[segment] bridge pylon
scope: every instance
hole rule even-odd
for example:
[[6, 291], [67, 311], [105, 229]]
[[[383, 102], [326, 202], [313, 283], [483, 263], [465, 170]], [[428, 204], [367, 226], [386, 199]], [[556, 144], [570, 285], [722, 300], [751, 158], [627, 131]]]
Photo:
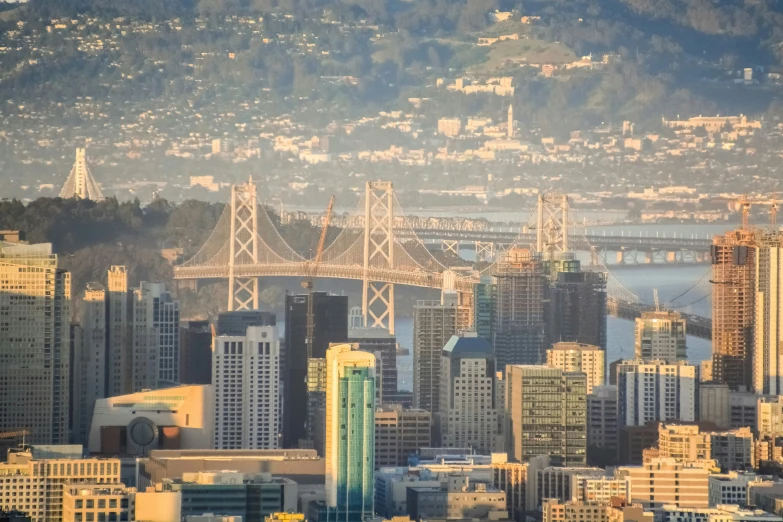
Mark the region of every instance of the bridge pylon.
[[387, 181], [371, 181], [366, 183], [365, 202], [365, 216], [362, 307], [364, 326], [385, 328], [393, 336], [395, 319], [394, 304], [394, 283], [373, 281], [370, 277], [371, 268], [394, 269], [394, 196], [392, 183]]
[[565, 252], [569, 251], [568, 236], [568, 199], [566, 194], [539, 194], [537, 213], [537, 230], [536, 243], [537, 251], [547, 257], [551, 258], [554, 252]]
[[242, 185], [232, 185], [230, 208], [231, 207], [230, 224], [228, 274], [229, 284], [228, 311], [243, 310], [257, 310], [259, 305], [259, 286], [257, 277], [239, 277], [235, 275], [235, 270], [238, 265], [249, 264], [255, 264], [259, 263], [258, 218], [258, 211], [256, 185], [251, 180]]

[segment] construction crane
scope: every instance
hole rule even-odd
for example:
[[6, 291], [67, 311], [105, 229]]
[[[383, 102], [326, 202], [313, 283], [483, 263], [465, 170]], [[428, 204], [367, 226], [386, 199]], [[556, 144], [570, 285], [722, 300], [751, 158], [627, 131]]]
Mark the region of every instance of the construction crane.
[[302, 287], [307, 290], [307, 297], [306, 336], [305, 340], [308, 360], [312, 357], [313, 353], [314, 333], [314, 280], [316, 276], [323, 252], [327, 233], [331, 218], [335, 197], [331, 195], [327, 208], [315, 256], [311, 261], [307, 262], [305, 266], [306, 280], [302, 282]]
[[24, 446], [25, 437], [28, 435], [32, 435], [30, 431], [26, 429], [21, 429], [17, 430], [4, 432], [0, 432], [0, 440], [5, 439], [9, 439], [18, 437], [22, 436], [22, 446]]

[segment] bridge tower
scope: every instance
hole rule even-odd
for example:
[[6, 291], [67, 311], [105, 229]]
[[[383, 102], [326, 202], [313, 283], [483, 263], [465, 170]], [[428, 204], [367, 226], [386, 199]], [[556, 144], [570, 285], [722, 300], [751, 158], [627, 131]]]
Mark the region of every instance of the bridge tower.
[[59, 195], [62, 198], [71, 198], [76, 197], [82, 199], [87, 199], [97, 201], [103, 200], [103, 196], [101, 191], [94, 179], [87, 165], [85, 148], [76, 148], [75, 162], [68, 177]]
[[384, 268], [390, 270], [394, 268], [394, 218], [393, 207], [394, 197], [392, 183], [387, 181], [372, 181], [366, 183], [365, 204], [365, 213], [363, 283], [362, 308], [364, 327], [379, 327], [388, 329], [390, 334], [394, 336], [394, 285], [370, 280], [369, 274], [370, 268]]
[[245, 185], [232, 185], [231, 200], [229, 251], [229, 284], [228, 311], [243, 310], [258, 310], [258, 300], [259, 290], [257, 277], [245, 277], [236, 273], [243, 265], [258, 264], [259, 258], [258, 223], [258, 211], [256, 186], [250, 179]]
[[551, 258], [554, 252], [567, 252], [569, 248], [568, 241], [568, 197], [564, 194], [539, 194], [538, 200], [537, 235], [536, 247], [538, 252]]

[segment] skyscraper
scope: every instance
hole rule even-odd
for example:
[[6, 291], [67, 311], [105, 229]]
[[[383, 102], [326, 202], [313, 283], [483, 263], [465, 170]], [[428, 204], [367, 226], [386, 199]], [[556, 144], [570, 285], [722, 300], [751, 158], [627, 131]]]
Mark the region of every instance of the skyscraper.
[[75, 343], [72, 369], [73, 375], [72, 403], [73, 435], [76, 442], [86, 444], [96, 399], [107, 397], [107, 363], [106, 358], [107, 336], [106, 291], [97, 283], [89, 283], [85, 291], [81, 306], [80, 322], [82, 335], [81, 342]]
[[755, 233], [747, 229], [739, 229], [714, 238], [711, 250], [712, 264], [712, 294], [713, 316], [712, 341], [713, 359], [713, 380], [726, 383], [735, 390], [742, 386], [749, 390], [752, 385], [753, 341], [753, 323], [755, 319], [756, 292], [754, 287], [756, 267]]
[[212, 367], [214, 430], [214, 448], [219, 449], [278, 449], [281, 424], [279, 375], [280, 361], [280, 348], [276, 326], [247, 326], [245, 335], [216, 335], [212, 342]]
[[499, 406], [495, 392], [495, 359], [492, 346], [487, 340], [479, 337], [472, 331], [458, 335], [453, 335], [442, 350], [440, 406], [437, 418], [437, 429], [440, 433], [441, 446], [445, 448], [472, 448], [481, 453], [502, 451], [503, 447], [502, 440], [498, 432]]
[[567, 466], [583, 466], [586, 462], [586, 432], [587, 428], [586, 405], [586, 378], [584, 374], [564, 372], [559, 369], [542, 366], [520, 365], [509, 365], [507, 369], [506, 409], [510, 428], [508, 433], [509, 455], [519, 462], [526, 462], [539, 455], [549, 455], [552, 463]]
[[33, 432], [27, 439], [27, 443], [48, 444], [62, 444], [68, 441], [70, 349], [70, 273], [58, 267], [57, 255], [53, 254], [51, 244], [15, 245], [0, 242], [0, 396], [3, 402], [0, 411], [0, 432], [24, 428]]
[[326, 449], [325, 453], [326, 501], [330, 521], [359, 522], [373, 515], [374, 488], [375, 402], [375, 358], [373, 354], [355, 350], [348, 343], [331, 346], [326, 352], [327, 380], [326, 405]]
[[140, 287], [133, 290], [133, 352], [132, 383], [134, 393], [143, 389], [152, 389], [178, 383], [179, 377], [179, 305], [167, 290], [164, 283], [141, 282]]
[[115, 266], [110, 267], [107, 276], [107, 296], [108, 306], [107, 337], [108, 344], [107, 357], [108, 370], [107, 381], [107, 396], [115, 396], [130, 393], [132, 389], [132, 377], [133, 355], [132, 346], [130, 297], [128, 283], [128, 274], [125, 266]]
[[757, 251], [757, 265], [754, 284], [756, 290], [754, 332], [753, 371], [753, 389], [756, 393], [778, 395], [783, 394], [783, 232], [759, 235]]
[[686, 323], [679, 313], [671, 311], [649, 311], [642, 313], [641, 317], [635, 319], [635, 358], [646, 360], [662, 360], [671, 363], [686, 359]]
[[413, 356], [414, 386], [414, 407], [431, 412], [434, 417], [438, 410], [440, 387], [440, 367], [442, 350], [452, 335], [469, 326], [469, 317], [470, 311], [459, 305], [457, 293], [444, 293], [440, 301], [418, 301], [414, 308], [414, 351]]
[[180, 329], [180, 360], [179, 379], [181, 384], [211, 384], [212, 354], [212, 337], [210, 321], [190, 321], [184, 322]]
[[348, 332], [347, 342], [356, 345], [356, 349], [373, 353], [376, 358], [376, 404], [398, 404], [397, 387], [397, 349], [398, 345], [395, 337], [390, 335], [388, 330], [380, 328], [350, 328]]
[[517, 248], [507, 252], [505, 260], [498, 264], [494, 274], [496, 282], [495, 293], [496, 297], [494, 337], [494, 345], [498, 368], [503, 372], [507, 364], [544, 364], [547, 338], [546, 319], [547, 277], [540, 255], [525, 249]]
[[605, 351], [607, 340], [606, 273], [601, 272], [559, 271], [553, 275], [553, 280], [550, 287], [549, 332], [549, 343], [561, 342], [578, 342], [598, 346]]
[[[285, 323], [285, 348], [283, 356], [284, 385], [283, 448], [296, 448], [303, 444], [309, 445], [307, 424], [308, 420], [307, 378], [308, 366], [308, 355], [305, 341], [307, 320], [307, 295], [287, 295], [285, 305], [286, 312]], [[330, 295], [324, 292], [313, 292], [314, 327], [313, 358], [324, 359], [330, 343], [341, 343], [347, 341], [348, 317], [348, 296]]]

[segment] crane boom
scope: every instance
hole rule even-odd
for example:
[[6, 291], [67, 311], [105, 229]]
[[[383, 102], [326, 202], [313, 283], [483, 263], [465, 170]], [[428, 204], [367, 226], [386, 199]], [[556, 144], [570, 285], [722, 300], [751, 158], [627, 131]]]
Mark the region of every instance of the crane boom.
[[331, 219], [332, 211], [335, 197], [331, 195], [327, 208], [315, 256], [313, 260], [307, 263], [306, 268], [307, 279], [303, 282], [302, 286], [307, 289], [308, 293], [307, 298], [306, 336], [305, 340], [308, 360], [312, 357], [313, 353], [314, 333], [314, 305], [313, 301], [314, 295], [314, 282], [321, 260], [324, 248], [326, 237]]

